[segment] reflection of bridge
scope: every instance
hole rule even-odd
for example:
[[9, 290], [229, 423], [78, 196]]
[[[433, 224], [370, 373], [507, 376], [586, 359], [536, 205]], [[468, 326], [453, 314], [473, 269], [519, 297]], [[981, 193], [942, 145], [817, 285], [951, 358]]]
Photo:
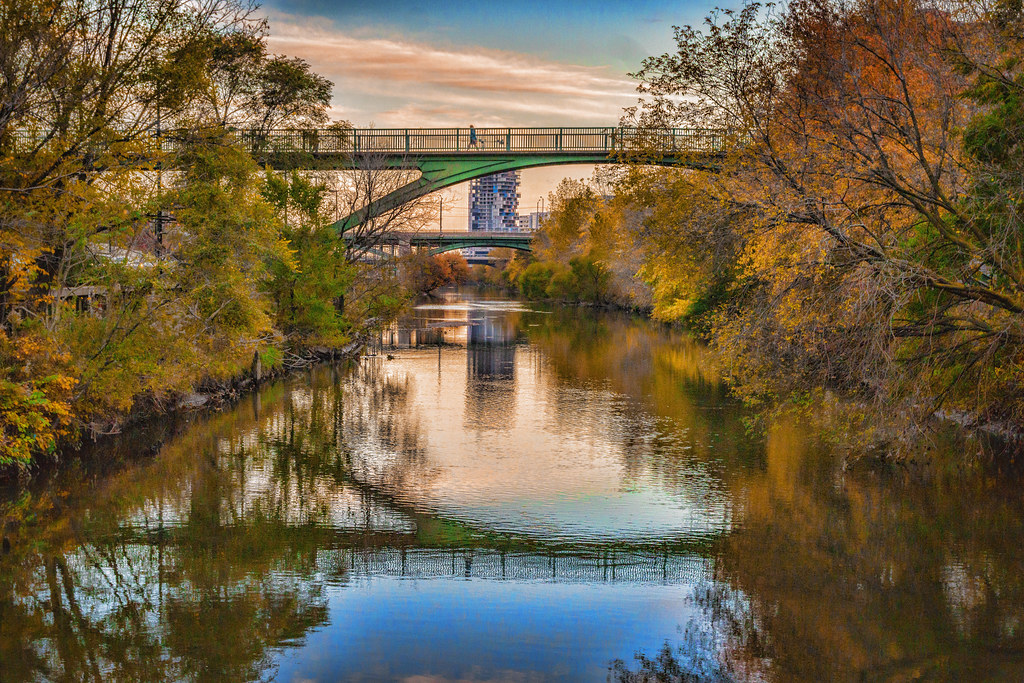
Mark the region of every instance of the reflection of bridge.
[[482, 128], [471, 132], [469, 128], [411, 129], [347, 129], [247, 131], [238, 132], [243, 146], [261, 162], [280, 169], [305, 168], [349, 170], [370, 169], [419, 170], [420, 177], [338, 221], [333, 227], [342, 232], [402, 204], [443, 188], [499, 172], [549, 165], [617, 163], [629, 158], [655, 164], [703, 168], [715, 165], [726, 148], [727, 134], [714, 129], [645, 129], [614, 127], [592, 128]]
[[[619, 582], [649, 584], [697, 583], [708, 578], [710, 571], [708, 540], [683, 541], [672, 544], [629, 544], [573, 548], [482, 538], [469, 545], [458, 543], [423, 544], [423, 534], [396, 531], [368, 533], [311, 526], [280, 526], [273, 529], [273, 536], [280, 547], [293, 549], [315, 547], [319, 571], [334, 577], [361, 575], [422, 578], [466, 577], [494, 580], [537, 580], [564, 583]], [[107, 539], [123, 547], [141, 547], [182, 548], [191, 553], [196, 542], [183, 527], [143, 528], [128, 526]], [[217, 534], [218, 541], [226, 545], [236, 542], [253, 542], [249, 535], [253, 532], [243, 527], [222, 527]]]
[[432, 231], [406, 232], [393, 231], [384, 234], [379, 242], [381, 246], [425, 248], [436, 254], [459, 249], [475, 247], [507, 248], [527, 251], [531, 249], [532, 233], [520, 232], [460, 231], [446, 231], [442, 232]]
[[497, 580], [535, 580], [565, 583], [619, 582], [649, 584], [698, 583], [709, 579], [709, 560], [693, 555], [612, 550], [590, 556], [583, 556], [574, 553], [558, 554], [543, 554], [471, 549], [425, 549], [379, 548], [351, 550], [342, 554], [350, 572], [364, 575], [379, 575], [418, 578], [467, 577]]

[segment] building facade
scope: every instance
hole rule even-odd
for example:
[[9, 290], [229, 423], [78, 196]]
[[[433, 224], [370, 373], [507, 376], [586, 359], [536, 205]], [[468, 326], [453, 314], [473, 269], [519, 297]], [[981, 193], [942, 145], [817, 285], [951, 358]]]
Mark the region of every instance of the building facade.
[[519, 215], [518, 220], [518, 224], [520, 232], [536, 232], [540, 227], [541, 221], [548, 216], [548, 212], [544, 211], [535, 211], [528, 214]]
[[470, 189], [469, 231], [515, 231], [519, 229], [518, 218], [520, 171], [509, 171], [471, 180]]

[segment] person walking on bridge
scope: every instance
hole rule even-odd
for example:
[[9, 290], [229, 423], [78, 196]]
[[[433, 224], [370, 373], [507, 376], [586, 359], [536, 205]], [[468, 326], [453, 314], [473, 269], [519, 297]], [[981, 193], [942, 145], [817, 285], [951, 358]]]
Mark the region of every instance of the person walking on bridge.
[[477, 133], [475, 127], [471, 124], [469, 128], [469, 144], [467, 150], [471, 148], [478, 149], [478, 142]]

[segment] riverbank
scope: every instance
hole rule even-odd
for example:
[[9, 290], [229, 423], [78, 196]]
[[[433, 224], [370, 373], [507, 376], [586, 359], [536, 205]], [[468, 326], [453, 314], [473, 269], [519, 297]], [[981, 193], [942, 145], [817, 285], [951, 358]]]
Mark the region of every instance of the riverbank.
[[[323, 347], [306, 349], [291, 362], [266, 367], [257, 353], [249, 369], [224, 380], [206, 380], [190, 391], [168, 394], [159, 401], [142, 399], [114, 422], [87, 424], [66, 438], [52, 454], [39, 454], [28, 468], [14, 463], [0, 469], [0, 486], [27, 482], [55, 468], [67, 466], [86, 451], [94, 453], [115, 442], [127, 432], [145, 431], [158, 422], [167, 421], [171, 424], [178, 424], [184, 416], [220, 411], [231, 407], [244, 397], [260, 390], [262, 386], [308, 370], [314, 366], [328, 364], [343, 364], [358, 360], [373, 335], [368, 333], [340, 348], [328, 349]], [[147, 447], [143, 449], [143, 456], [153, 449]]]

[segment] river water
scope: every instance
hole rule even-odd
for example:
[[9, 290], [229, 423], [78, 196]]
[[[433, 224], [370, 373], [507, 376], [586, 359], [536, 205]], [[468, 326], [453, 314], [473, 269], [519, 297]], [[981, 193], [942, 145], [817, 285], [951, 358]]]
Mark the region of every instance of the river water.
[[[685, 335], [628, 315], [535, 306], [470, 291], [421, 304], [410, 319], [383, 334], [380, 352], [349, 367], [322, 368], [275, 383], [224, 412], [163, 424], [124, 438], [26, 488], [0, 493], [0, 519], [9, 548], [0, 558], [0, 680], [537, 681], [637, 680], [640, 672], [658, 670], [691, 680], [1024, 680], [1024, 495], [1020, 477], [985, 466], [936, 466], [928, 477], [909, 470], [850, 469], [808, 424], [790, 417], [762, 426], [727, 394], [705, 351]], [[935, 462], [961, 463], [957, 453], [937, 453]]]

